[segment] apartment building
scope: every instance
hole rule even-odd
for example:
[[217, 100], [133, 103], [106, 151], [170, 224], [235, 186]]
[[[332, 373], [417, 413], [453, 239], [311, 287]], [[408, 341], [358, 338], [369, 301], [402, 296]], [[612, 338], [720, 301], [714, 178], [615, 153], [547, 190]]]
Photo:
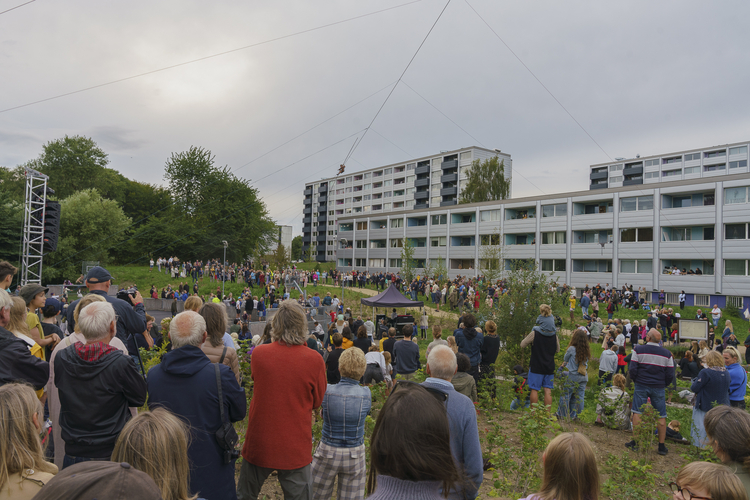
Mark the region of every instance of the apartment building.
[[[404, 237], [413, 245], [417, 267], [423, 267], [428, 260], [433, 267], [442, 258], [452, 277], [463, 275], [474, 276], [482, 273], [484, 248], [501, 247], [506, 266], [513, 260], [535, 261], [543, 271], [558, 281], [578, 287], [609, 284], [619, 287], [626, 284], [652, 291], [666, 290], [669, 303], [676, 304], [679, 291], [686, 290], [688, 305], [730, 304], [740, 307], [750, 306], [750, 177], [746, 167], [747, 145], [725, 146], [725, 167], [722, 174], [705, 175], [705, 166], [717, 164], [705, 161], [719, 156], [705, 156], [706, 150], [697, 152], [701, 169], [696, 179], [661, 175], [657, 182], [634, 185], [598, 187], [594, 190], [522, 198], [476, 204], [437, 206], [384, 213], [350, 213], [339, 217], [336, 256], [339, 270], [378, 271], [399, 271]], [[745, 167], [729, 167], [728, 161], [740, 161], [744, 153]], [[664, 156], [658, 157], [660, 173], [665, 167]], [[665, 274], [676, 267], [681, 274]], [[683, 163], [688, 152], [681, 155]]]
[[339, 218], [355, 215], [387, 214], [396, 211], [442, 207], [456, 205], [466, 179], [468, 169], [475, 160], [483, 161], [495, 157], [504, 162], [506, 178], [510, 181], [512, 190], [512, 161], [510, 155], [499, 150], [493, 150], [477, 147], [468, 147], [348, 174], [337, 176], [306, 184], [304, 190], [303, 227], [303, 254], [308, 254], [312, 244], [317, 261], [331, 261], [335, 259]]
[[638, 157], [630, 159], [618, 158], [613, 162], [590, 165], [590, 190], [640, 185], [647, 185], [682, 180], [720, 177], [725, 175], [748, 172], [748, 142], [744, 142], [644, 157]]

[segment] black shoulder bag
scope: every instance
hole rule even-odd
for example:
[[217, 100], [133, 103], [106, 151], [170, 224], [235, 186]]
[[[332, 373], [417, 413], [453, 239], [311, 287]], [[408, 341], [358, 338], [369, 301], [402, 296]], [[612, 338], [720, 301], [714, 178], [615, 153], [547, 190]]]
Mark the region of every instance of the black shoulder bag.
[[239, 438], [233, 426], [229, 421], [224, 411], [223, 396], [220, 374], [220, 364], [214, 364], [215, 370], [218, 393], [221, 419], [222, 423], [219, 429], [215, 433], [215, 437], [221, 449], [224, 450], [223, 457], [223, 463], [226, 465], [234, 462], [239, 458], [240, 454], [236, 448]]

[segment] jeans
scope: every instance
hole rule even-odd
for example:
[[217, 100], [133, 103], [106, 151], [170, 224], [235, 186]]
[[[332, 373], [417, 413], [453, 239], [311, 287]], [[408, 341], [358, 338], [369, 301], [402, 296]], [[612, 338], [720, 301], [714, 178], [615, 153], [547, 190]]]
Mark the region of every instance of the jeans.
[[583, 411], [584, 405], [585, 389], [587, 382], [586, 380], [578, 382], [567, 378], [564, 383], [563, 392], [560, 398], [558, 408], [558, 415], [566, 418], [575, 419], [579, 413]]
[[613, 318], [613, 313], [608, 313], [608, 320], [614, 319]]
[[526, 400], [522, 402], [523, 401], [519, 398], [515, 398], [511, 403], [510, 408], [511, 410], [515, 410], [522, 407], [525, 408], [529, 408], [530, 406], [530, 399], [527, 398]]
[[647, 404], [648, 398], [650, 398], [651, 405], [657, 412], [660, 418], [667, 418], [665, 395], [665, 390], [666, 389], [635, 384], [635, 389], [633, 397], [633, 401], [632, 412], [636, 414], [641, 414], [643, 405]]
[[719, 318], [716, 318], [712, 317], [713, 326], [716, 328], [717, 327], [718, 327]]
[[586, 316], [587, 314], [588, 316], [588, 306], [584, 307], [583, 306], [581, 307], [582, 311], [582, 315]]

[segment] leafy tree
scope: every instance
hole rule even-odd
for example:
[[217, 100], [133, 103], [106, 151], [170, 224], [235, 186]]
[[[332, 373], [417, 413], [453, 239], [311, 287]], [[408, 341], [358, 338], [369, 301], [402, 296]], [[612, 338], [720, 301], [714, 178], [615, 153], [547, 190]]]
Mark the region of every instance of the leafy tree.
[[500, 244], [500, 236], [499, 229], [497, 232], [489, 235], [481, 235], [482, 239], [479, 254], [479, 266], [480, 272], [484, 277], [486, 282], [493, 283], [501, 276], [504, 265], [503, 252], [503, 248]]
[[400, 275], [408, 284], [414, 279], [415, 273], [414, 248], [409, 238], [403, 238], [403, 245], [401, 253], [401, 268]]
[[502, 346], [499, 363], [510, 371], [517, 364], [527, 367], [530, 357], [530, 348], [521, 349], [520, 344], [523, 339], [531, 330], [539, 313], [539, 306], [543, 303], [552, 304], [553, 297], [550, 278], [539, 270], [533, 261], [529, 263], [518, 261], [511, 261], [511, 270], [504, 276], [508, 292], [500, 295], [498, 309], [492, 311], [491, 318], [499, 325], [504, 325], [498, 332]]
[[23, 204], [25, 197], [25, 170], [23, 166], [19, 166], [12, 169], [4, 167], [0, 167], [0, 198], [4, 201], [15, 201]]
[[[130, 225], [130, 220], [114, 200], [105, 199], [94, 189], [86, 189], [61, 200], [60, 236], [57, 250], [45, 258], [44, 274], [46, 278], [69, 279], [75, 280], [79, 276], [81, 269], [81, 261], [89, 260], [102, 262], [103, 266], [110, 262], [111, 249], [117, 246], [124, 237], [124, 229]], [[108, 232], [115, 235], [102, 241], [102, 236]]]
[[[20, 269], [20, 263], [19, 259], [23, 230], [23, 225], [24, 209], [23, 204], [13, 199], [5, 201], [0, 201], [0, 260], [5, 260], [11, 263]], [[0, 196], [2, 196], [2, 191], [0, 191]]]
[[505, 178], [504, 165], [504, 161], [498, 162], [498, 157], [496, 156], [488, 160], [481, 161], [477, 159], [473, 163], [467, 174], [468, 178], [460, 196], [459, 203], [471, 203], [500, 200], [507, 198], [510, 190], [510, 180]]
[[276, 269], [284, 269], [287, 265], [289, 260], [287, 250], [282, 243], [279, 242], [277, 247], [273, 254], [271, 260]]
[[443, 281], [448, 279], [448, 270], [446, 266], [445, 260], [440, 256], [439, 256], [435, 265], [434, 272], [434, 276], [439, 280], [443, 280]]
[[298, 235], [292, 239], [291, 250], [291, 259], [296, 261], [301, 259], [302, 255], [302, 236]]
[[306, 252], [305, 251], [306, 259], [305, 257], [306, 262], [311, 262], [315, 261], [315, 247], [311, 242], [308, 246]]

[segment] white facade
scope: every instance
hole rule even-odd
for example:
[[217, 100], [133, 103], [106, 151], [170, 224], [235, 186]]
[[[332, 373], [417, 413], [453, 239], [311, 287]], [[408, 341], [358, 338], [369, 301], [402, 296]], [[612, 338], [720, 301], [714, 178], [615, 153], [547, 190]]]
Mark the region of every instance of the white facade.
[[499, 151], [476, 147], [469, 147], [438, 154], [329, 178], [306, 184], [304, 191], [303, 226], [303, 253], [307, 254], [310, 243], [316, 247], [316, 256], [319, 261], [335, 261], [338, 242], [337, 230], [339, 218], [355, 215], [385, 214], [397, 211], [455, 205], [466, 181], [466, 172], [474, 160], [485, 160], [497, 157], [504, 163], [506, 179], [512, 184], [512, 161], [510, 155]]
[[281, 243], [284, 247], [288, 255], [291, 256], [291, 248], [293, 236], [293, 227], [286, 225], [277, 225], [276, 228], [277, 232], [274, 237], [269, 246], [269, 253], [273, 253], [278, 247], [278, 244]]
[[[483, 247], [501, 246], [504, 259], [534, 260], [560, 283], [567, 283], [577, 287], [608, 283], [619, 287], [625, 284], [676, 294], [683, 290], [689, 292], [689, 301], [701, 305], [710, 300], [723, 304], [728, 300], [737, 305], [750, 305], [750, 172], [708, 178], [662, 181], [655, 185], [640, 185], [499, 201], [376, 214], [345, 215], [338, 219], [339, 238], [346, 238], [349, 245], [336, 251], [340, 270], [399, 271], [403, 237], [410, 238], [419, 268], [429, 258], [433, 268], [438, 258], [443, 258], [450, 276], [481, 274]], [[702, 274], [673, 275], [663, 273], [665, 266], [688, 271], [700, 270]]]

